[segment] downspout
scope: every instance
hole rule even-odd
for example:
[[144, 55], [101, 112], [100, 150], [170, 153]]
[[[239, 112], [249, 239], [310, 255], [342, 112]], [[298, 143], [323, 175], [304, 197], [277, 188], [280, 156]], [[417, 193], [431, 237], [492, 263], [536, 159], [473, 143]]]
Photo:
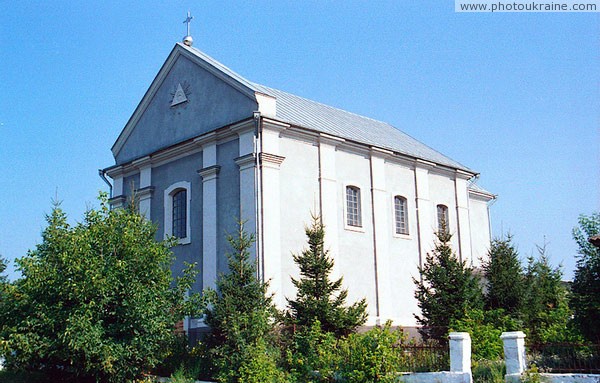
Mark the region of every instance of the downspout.
[[380, 308], [379, 285], [378, 269], [377, 256], [377, 248], [375, 208], [375, 195], [373, 173], [373, 158], [371, 153], [370, 160], [370, 169], [371, 203], [371, 217], [372, 221], [373, 241], [374, 272], [375, 284], [375, 293], [376, 297], [375, 301], [376, 305], [376, 319], [377, 325], [379, 325], [380, 319]]
[[257, 235], [256, 236], [256, 257], [258, 265], [257, 270], [258, 276], [260, 280], [264, 280], [265, 271], [264, 268], [264, 251], [263, 247], [264, 241], [263, 216], [263, 182], [261, 162], [260, 158], [262, 151], [262, 123], [260, 111], [255, 111], [253, 115], [255, 127], [254, 141], [255, 169], [255, 191], [256, 195], [255, 200], [255, 215]]
[[492, 238], [493, 240], [492, 228], [492, 224], [490, 211], [490, 207], [496, 203], [497, 199], [497, 197], [495, 196], [486, 204], [487, 206], [488, 221], [489, 229], [489, 233], [490, 237], [489, 239], [491, 244]]
[[[420, 221], [419, 202], [419, 198], [417, 182], [417, 177], [416, 166], [413, 172], [414, 174], [415, 201], [416, 214], [417, 234], [417, 239], [419, 259], [419, 268], [423, 267], [422, 258], [422, 254], [421, 231]], [[422, 275], [423, 274], [419, 273], [419, 277], [422, 282]]]
[[[470, 191], [470, 186], [476, 182], [479, 177], [479, 173], [475, 175], [467, 181], [469, 182], [467, 188], [467, 205], [469, 217], [469, 223], [468, 221], [469, 228], [470, 238], [471, 258], [471, 267], [473, 267], [474, 263], [473, 255], [474, 251], [473, 242], [473, 232], [471, 222], [471, 199], [469, 189]], [[489, 207], [488, 209], [488, 223], [489, 221]]]
[[[463, 253], [462, 242], [461, 224], [460, 215], [459, 200], [458, 196], [457, 177], [455, 171], [454, 179], [454, 183], [455, 205], [455, 210], [457, 227], [458, 241], [458, 245], [459, 261], [462, 262], [465, 258]], [[472, 260], [472, 253], [471, 256], [471, 266], [473, 265]], [[448, 221], [447, 225], [449, 229], [450, 224]], [[468, 198], [468, 189], [467, 191], [467, 200]], [[449, 218], [448, 216], [448, 220], [450, 220]]]
[[113, 191], [113, 187], [111, 183], [108, 180], [105, 175], [106, 173], [106, 171], [102, 169], [98, 169], [98, 173], [101, 179], [108, 185], [109, 189], [109, 198], [112, 198]]

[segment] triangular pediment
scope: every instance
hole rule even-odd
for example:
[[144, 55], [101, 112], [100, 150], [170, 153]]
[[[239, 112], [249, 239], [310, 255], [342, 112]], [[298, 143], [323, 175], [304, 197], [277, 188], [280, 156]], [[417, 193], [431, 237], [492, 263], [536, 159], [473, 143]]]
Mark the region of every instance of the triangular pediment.
[[201, 52], [178, 43], [170, 54], [113, 146], [112, 151], [117, 163], [122, 164], [153, 153], [160, 150], [219, 128], [251, 117], [258, 108], [256, 97], [252, 84]]

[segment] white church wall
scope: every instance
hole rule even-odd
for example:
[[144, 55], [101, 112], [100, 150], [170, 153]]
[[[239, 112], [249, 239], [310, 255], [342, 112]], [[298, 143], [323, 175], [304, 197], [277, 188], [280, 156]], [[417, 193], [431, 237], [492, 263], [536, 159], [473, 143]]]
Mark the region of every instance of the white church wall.
[[[418, 276], [419, 256], [417, 219], [414, 170], [408, 166], [389, 162], [386, 162], [386, 181], [388, 193], [388, 203], [389, 217], [387, 229], [388, 233], [390, 264], [389, 281], [381, 281], [381, 284], [386, 283], [390, 286], [390, 296], [384, 296], [380, 298], [385, 307], [389, 307], [388, 311], [395, 324], [410, 326], [416, 324], [413, 313], [418, 312], [417, 302], [413, 295], [415, 287], [412, 278]], [[407, 235], [395, 233], [394, 195], [403, 196], [407, 201], [408, 225], [409, 231]]]
[[471, 238], [473, 257], [473, 264], [476, 268], [481, 266], [481, 260], [487, 258], [490, 245], [491, 234], [490, 229], [488, 204], [487, 200], [471, 197], [469, 200], [469, 207], [470, 225], [472, 229]]
[[[282, 290], [284, 297], [294, 298], [296, 293], [295, 288], [291, 281], [291, 277], [298, 278], [300, 274], [291, 254], [300, 254], [307, 246], [307, 239], [305, 233], [305, 227], [311, 224], [311, 214], [319, 214], [319, 159], [318, 146], [312, 141], [285, 137], [280, 139], [280, 155], [286, 157], [280, 167], [280, 199], [281, 203], [279, 213], [281, 217], [281, 248], [279, 254], [281, 258]], [[330, 236], [336, 233], [325, 232]]]
[[[429, 230], [433, 233], [438, 231], [437, 205], [442, 204], [448, 207], [448, 231], [452, 234], [451, 245], [457, 256], [459, 252], [459, 243], [457, 221], [457, 216], [455, 190], [454, 179], [449, 175], [441, 174], [430, 171], [429, 176], [430, 192], [431, 210], [430, 225], [426, 226], [422, 226], [421, 230]], [[425, 245], [427, 252], [435, 248], [435, 241]]]
[[[348, 302], [353, 302], [363, 298], [367, 298], [369, 318], [368, 325], [375, 324], [377, 313], [377, 302], [375, 282], [371, 194], [370, 161], [367, 155], [347, 151], [338, 147], [336, 154], [336, 176], [338, 188], [338, 222], [342, 223], [338, 226], [339, 254], [333, 254], [336, 264], [336, 269], [344, 279], [344, 286], [349, 289]], [[362, 227], [358, 228], [347, 225], [345, 210], [347, 186], [355, 186], [360, 188], [361, 204], [361, 213]], [[323, 201], [324, 205], [329, 202]]]

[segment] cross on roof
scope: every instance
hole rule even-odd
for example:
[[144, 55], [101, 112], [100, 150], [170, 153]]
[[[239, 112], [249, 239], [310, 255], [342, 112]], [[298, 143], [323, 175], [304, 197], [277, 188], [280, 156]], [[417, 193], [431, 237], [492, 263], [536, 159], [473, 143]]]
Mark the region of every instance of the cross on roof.
[[182, 22], [187, 24], [187, 36], [190, 36], [190, 23], [193, 18], [193, 15], [192, 17], [189, 11], [187, 13], [187, 18]]

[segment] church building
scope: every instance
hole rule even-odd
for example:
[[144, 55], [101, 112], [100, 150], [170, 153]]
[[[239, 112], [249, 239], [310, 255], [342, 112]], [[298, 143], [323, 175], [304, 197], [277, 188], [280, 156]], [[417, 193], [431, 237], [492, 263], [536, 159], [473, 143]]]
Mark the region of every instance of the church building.
[[[335, 263], [333, 277], [343, 276], [349, 303], [366, 297], [370, 326], [391, 319], [395, 325], [414, 326], [417, 308], [412, 277], [419, 278], [418, 267], [435, 245], [434, 234], [445, 221], [452, 235], [452, 247], [460, 258], [475, 267], [486, 256], [490, 243], [489, 205], [495, 196], [476, 185], [477, 172], [451, 159], [386, 123], [355, 114], [249, 81], [192, 46], [190, 38], [174, 47], [111, 149], [116, 163], [102, 171], [114, 180], [110, 202], [113, 207], [122, 206], [135, 192], [140, 212], [158, 225], [157, 239], [176, 236], [174, 271], [182, 270], [184, 262], [197, 262], [200, 271], [194, 290], [214, 287], [218, 274], [227, 272], [227, 234], [235, 234], [239, 219], [245, 222], [245, 229], [257, 237], [251, 252], [258, 262], [259, 278], [269, 281], [276, 305], [282, 309], [295, 292], [291, 279], [300, 273], [291, 256], [307, 247], [305, 227], [311, 224], [311, 214], [321, 215], [326, 231], [326, 247]], [[203, 326], [199, 320], [187, 320], [186, 327], [191, 333]]]

